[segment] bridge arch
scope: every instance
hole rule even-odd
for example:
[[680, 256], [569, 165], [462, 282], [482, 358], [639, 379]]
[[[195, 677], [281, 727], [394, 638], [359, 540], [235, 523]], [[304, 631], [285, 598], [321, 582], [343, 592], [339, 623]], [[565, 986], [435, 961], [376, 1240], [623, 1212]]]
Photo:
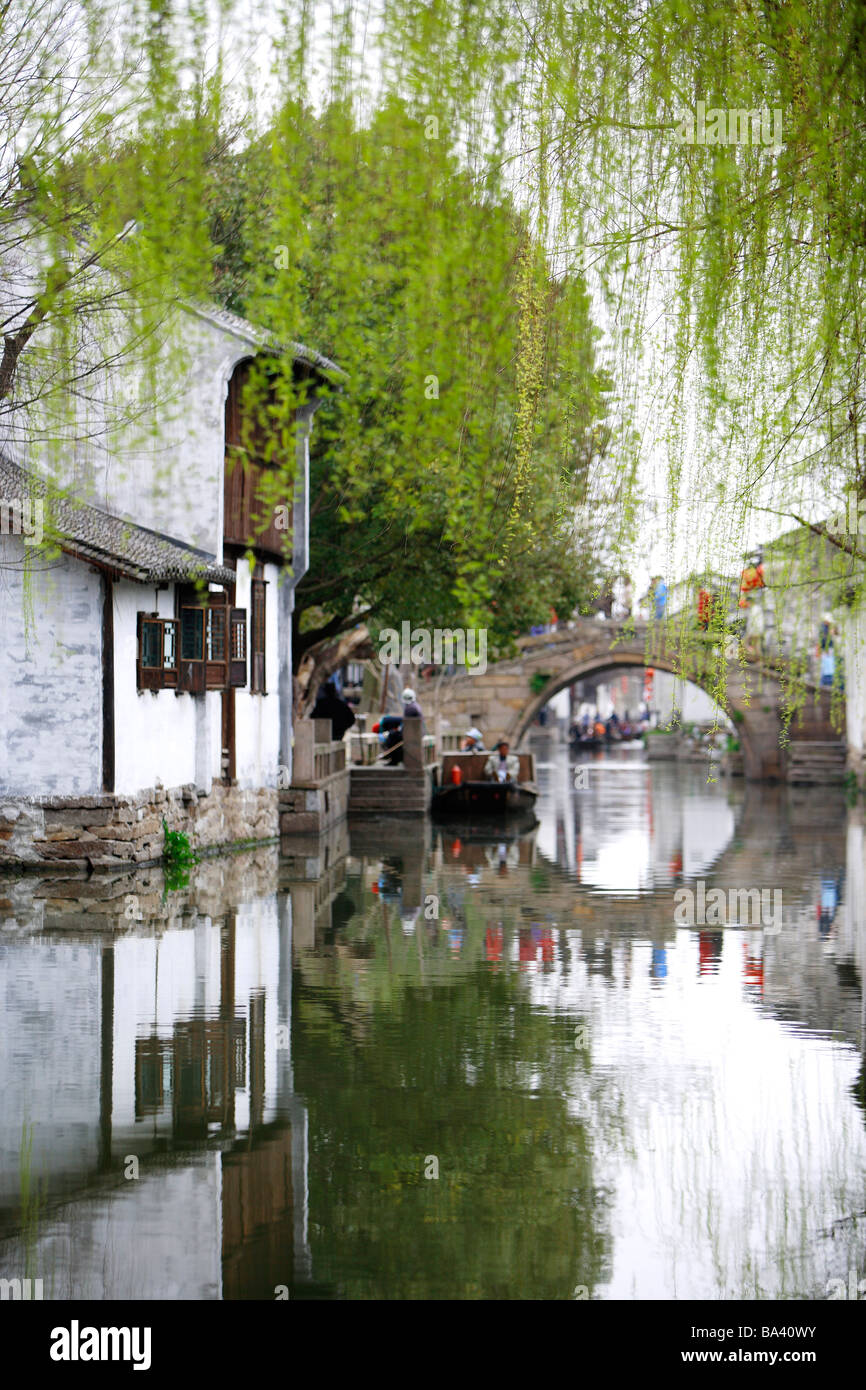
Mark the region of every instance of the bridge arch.
[[[576, 620], [568, 629], [520, 641], [520, 657], [493, 663], [483, 671], [448, 677], [426, 697], [425, 713], [442, 715], [455, 727], [479, 723], [488, 739], [506, 737], [516, 748], [525, 737], [535, 715], [558, 691], [589, 675], [624, 667], [660, 669], [704, 690], [736, 724], [744, 755], [744, 773], [751, 779], [777, 780], [786, 776], [786, 759], [781, 740], [784, 717], [782, 673], [772, 667], [728, 659], [724, 697], [716, 694], [717, 651], [711, 642], [681, 648], [677, 626], [636, 624], [632, 628], [590, 620]], [[798, 737], [823, 739], [838, 737], [828, 731], [828, 715], [821, 701], [800, 729]], [[532, 680], [542, 674], [546, 677], [544, 687], [534, 692]]]
[[589, 676], [625, 668], [662, 670], [701, 689], [713, 699], [728, 717], [738, 723], [738, 716], [731, 712], [738, 707], [731, 701], [721, 701], [711, 687], [710, 680], [702, 681], [691, 675], [687, 676], [677, 669], [673, 661], [664, 659], [649, 661], [645, 655], [627, 654], [614, 651], [610, 655], [590, 658], [576, 664], [568, 670], [553, 677], [538, 695], [531, 696], [525, 709], [518, 718], [513, 732], [510, 736], [516, 745], [521, 744], [538, 714], [554, 696], [576, 682]]

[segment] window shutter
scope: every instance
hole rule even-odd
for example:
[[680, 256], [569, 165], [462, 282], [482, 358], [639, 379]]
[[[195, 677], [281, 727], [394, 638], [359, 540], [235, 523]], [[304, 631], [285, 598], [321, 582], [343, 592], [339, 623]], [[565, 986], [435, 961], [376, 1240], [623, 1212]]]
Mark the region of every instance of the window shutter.
[[138, 688], [144, 690], [160, 690], [164, 685], [163, 667], [163, 627], [160, 621], [140, 612], [137, 616], [137, 662]]
[[190, 603], [181, 606], [180, 621], [180, 640], [178, 658], [178, 688], [194, 695], [204, 693], [206, 686], [206, 671], [204, 659], [204, 634], [206, 611], [203, 607]]
[[163, 688], [176, 689], [178, 681], [177, 658], [177, 633], [178, 625], [175, 619], [164, 619], [162, 623]]
[[188, 661], [180, 660], [178, 688], [194, 695], [205, 694], [206, 684], [205, 662], [200, 661]]
[[234, 687], [244, 687], [247, 681], [247, 609], [230, 608], [230, 645], [229, 686]]
[[223, 594], [221, 599], [214, 595], [214, 600], [207, 609], [205, 634], [206, 682], [207, 689], [226, 689], [229, 684], [228, 608]]
[[250, 689], [252, 693], [266, 694], [265, 639], [266, 625], [265, 616], [266, 594], [267, 585], [265, 581], [255, 578], [252, 583], [252, 604], [250, 642]]

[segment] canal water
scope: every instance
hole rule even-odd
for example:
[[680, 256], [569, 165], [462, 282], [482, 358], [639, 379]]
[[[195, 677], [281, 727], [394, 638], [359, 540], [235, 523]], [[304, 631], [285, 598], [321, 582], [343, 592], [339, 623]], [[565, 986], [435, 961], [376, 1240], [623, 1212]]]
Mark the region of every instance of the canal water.
[[866, 1107], [863, 1058], [864, 852], [862, 825], [839, 792], [752, 786], [687, 763], [647, 762], [641, 751], [621, 750], [576, 764], [558, 743], [538, 741], [539, 824], [500, 830], [387, 821], [344, 824], [323, 841], [297, 842], [197, 864], [185, 884], [151, 869], [126, 878], [0, 880], [0, 1278], [40, 1280], [44, 1299], [454, 1298], [827, 1299], [866, 1274]]

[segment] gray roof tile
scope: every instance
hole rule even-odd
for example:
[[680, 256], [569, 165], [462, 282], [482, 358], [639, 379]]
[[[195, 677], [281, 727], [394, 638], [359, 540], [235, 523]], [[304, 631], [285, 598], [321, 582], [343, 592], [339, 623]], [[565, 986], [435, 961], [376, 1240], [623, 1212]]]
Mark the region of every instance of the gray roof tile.
[[202, 580], [208, 582], [227, 584], [235, 581], [235, 571], [217, 563], [212, 555], [69, 497], [51, 487], [33, 474], [0, 456], [0, 502], [6, 504], [40, 498], [44, 501], [46, 541], [55, 543], [64, 551], [114, 569], [128, 579], [142, 583]]

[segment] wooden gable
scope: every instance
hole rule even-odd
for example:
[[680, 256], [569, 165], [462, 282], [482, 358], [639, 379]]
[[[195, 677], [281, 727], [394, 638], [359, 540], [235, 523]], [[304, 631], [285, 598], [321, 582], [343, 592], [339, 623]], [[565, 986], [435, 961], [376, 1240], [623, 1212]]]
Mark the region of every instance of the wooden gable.
[[268, 474], [276, 475], [283, 460], [267, 459], [267, 424], [261, 420], [253, 421], [244, 418], [244, 397], [252, 366], [248, 361], [238, 365], [230, 379], [225, 410], [224, 531], [224, 540], [227, 545], [248, 548], [279, 560], [287, 560], [286, 543], [292, 527], [292, 494], [275, 503], [273, 498], [265, 500], [263, 481]]

